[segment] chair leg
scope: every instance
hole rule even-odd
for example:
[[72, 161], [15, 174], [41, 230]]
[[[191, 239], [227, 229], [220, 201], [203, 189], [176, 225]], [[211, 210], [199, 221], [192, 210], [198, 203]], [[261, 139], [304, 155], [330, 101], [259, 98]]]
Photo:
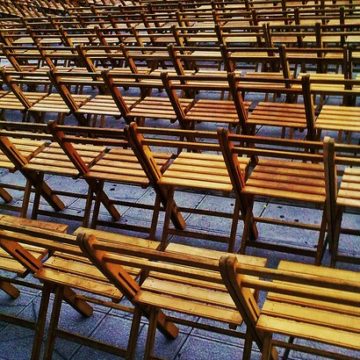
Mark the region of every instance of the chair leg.
[[25, 218], [26, 218], [30, 199], [32, 186], [30, 181], [28, 180], [27, 179], [25, 187], [24, 192], [23, 200], [20, 212], [20, 217]]
[[64, 287], [63, 290], [63, 297], [66, 302], [82, 315], [86, 317], [90, 317], [93, 313], [93, 309], [87, 302], [83, 300], [78, 298], [76, 293], [75, 292], [75, 291], [68, 287]]
[[156, 234], [156, 230], [158, 222], [159, 215], [161, 203], [160, 195], [156, 194], [152, 219], [150, 231], [149, 235], [149, 239], [155, 239]]
[[[318, 241], [316, 252], [315, 263], [316, 265], [320, 265], [324, 253], [325, 239], [326, 228], [327, 220], [327, 214], [326, 216], [327, 209], [325, 208], [323, 212]], [[331, 226], [331, 224], [328, 225]]]
[[98, 185], [98, 190], [96, 194], [95, 201], [92, 218], [91, 225], [90, 227], [94, 229], [96, 228], [96, 226], [99, 215], [101, 203], [100, 195], [103, 190], [104, 183], [102, 180]]
[[20, 295], [20, 291], [9, 282], [5, 281], [0, 281], [0, 289], [2, 290], [12, 298], [15, 299]]
[[47, 310], [48, 308], [50, 295], [52, 287], [51, 285], [45, 283], [43, 287], [41, 300], [39, 312], [39, 317], [35, 327], [35, 336], [33, 342], [33, 346], [32, 351], [31, 360], [38, 360], [40, 356], [41, 347], [43, 338], [46, 320]]
[[[248, 197], [247, 200], [248, 200], [246, 206], [246, 212], [244, 216], [244, 226], [239, 253], [244, 254], [246, 249], [246, 245], [249, 239], [254, 240], [252, 241], [256, 240], [257, 236], [257, 231], [255, 226], [254, 225], [253, 212], [254, 198], [252, 197]], [[254, 232], [254, 236], [251, 236], [253, 232]]]
[[234, 210], [232, 220], [231, 230], [230, 235], [228, 248], [228, 252], [234, 252], [234, 250], [236, 238], [238, 224], [240, 207], [240, 200], [237, 198], [236, 198], [234, 206]]
[[334, 229], [332, 242], [331, 242], [329, 246], [331, 254], [331, 266], [335, 268], [336, 264], [338, 253], [339, 240], [340, 236], [341, 229], [341, 225], [343, 214], [343, 208], [339, 207], [336, 218], [336, 221], [333, 228]]
[[65, 118], [66, 114], [64, 113], [59, 113], [57, 118], [57, 122], [59, 125], [63, 125], [64, 123]]
[[46, 360], [50, 360], [52, 357], [52, 355], [54, 348], [56, 337], [56, 332], [58, 325], [60, 314], [63, 297], [63, 287], [59, 286], [56, 288], [54, 302], [51, 317], [50, 324], [48, 332], [48, 336], [45, 350], [43, 359]]
[[173, 187], [169, 187], [167, 191], [167, 202], [165, 212], [164, 223], [162, 236], [161, 243], [162, 243], [160, 248], [165, 249], [166, 246], [168, 241], [168, 232], [170, 224], [171, 217], [171, 213], [174, 201], [174, 189]]
[[92, 208], [93, 192], [90, 186], [89, 187], [88, 192], [87, 194], [85, 207], [84, 211], [84, 215], [82, 224], [84, 227], [88, 227], [90, 219], [91, 209]]
[[[291, 350], [290, 348], [286, 348], [284, 353], [283, 356], [283, 360], [287, 360], [290, 352]], [[295, 339], [293, 336], [290, 336], [288, 342], [289, 344], [293, 344]]]
[[262, 356], [261, 360], [271, 360], [272, 348], [272, 334], [270, 333], [266, 333], [263, 340]]
[[159, 310], [155, 308], [153, 309], [152, 309], [150, 314], [148, 332], [146, 342], [145, 350], [144, 359], [151, 359], [151, 357], [153, 350], [154, 345], [157, 326], [157, 319], [159, 311]]
[[116, 221], [120, 219], [121, 215], [107, 195], [104, 191], [103, 192], [101, 181], [100, 183], [96, 181], [91, 180], [87, 180], [91, 191], [96, 194], [99, 198], [99, 200], [103, 205], [112, 217], [114, 221]]
[[250, 214], [249, 211], [247, 211], [244, 218], [244, 226], [243, 233], [240, 246], [239, 253], [241, 254], [245, 254], [246, 247], [248, 239], [249, 229]]
[[251, 356], [252, 344], [253, 341], [251, 333], [248, 328], [245, 335], [245, 339], [244, 348], [242, 360], [251, 360]]
[[[35, 189], [35, 193], [33, 207], [31, 217], [31, 219], [37, 219], [38, 212], [40, 205], [40, 203], [41, 193], [39, 189]], [[40, 174], [39, 177], [40, 177], [39, 180], [42, 181], [43, 181], [43, 174]]]
[[133, 360], [135, 357], [135, 353], [138, 336], [139, 332], [141, 317], [142, 313], [139, 307], [135, 307], [134, 311], [132, 324], [129, 338], [127, 351], [126, 360]]

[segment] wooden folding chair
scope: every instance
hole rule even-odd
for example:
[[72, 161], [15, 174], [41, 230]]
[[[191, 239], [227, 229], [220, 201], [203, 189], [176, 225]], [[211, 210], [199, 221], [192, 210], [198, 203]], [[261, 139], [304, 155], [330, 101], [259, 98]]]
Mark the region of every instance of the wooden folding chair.
[[[259, 77], [243, 77], [237, 76], [233, 73], [229, 73], [228, 78], [230, 88], [238, 114], [241, 128], [244, 134], [254, 135], [256, 130], [256, 126], [268, 126], [280, 128], [282, 129], [281, 137], [285, 137], [286, 128], [290, 128], [290, 138], [293, 137], [295, 129], [306, 130], [306, 138], [310, 140], [315, 138], [315, 127], [314, 129], [315, 118], [314, 107], [310, 92], [309, 77], [305, 76], [300, 80], [293, 80], [273, 78], [267, 78], [266, 75]], [[256, 92], [286, 94], [292, 98], [302, 95], [304, 103], [282, 102], [271, 102], [267, 101], [258, 103], [251, 113], [247, 114], [243, 98], [242, 93], [247, 91]]]
[[[40, 228], [41, 222], [36, 228], [7, 222], [0, 219], [0, 246], [15, 260], [38, 278], [43, 284], [39, 316], [36, 324], [31, 359], [39, 359], [43, 340], [50, 294], [54, 291], [55, 295], [47, 337], [44, 359], [50, 359], [54, 348], [56, 337], [60, 337], [86, 345], [92, 345], [114, 354], [126, 354], [126, 351], [110, 345], [91, 340], [79, 335], [66, 332], [58, 327], [62, 301], [66, 302], [84, 316], [91, 316], [93, 311], [89, 303], [97, 304], [124, 311], [131, 312], [129, 307], [118, 304], [124, 295], [113, 285], [107, 279], [82, 253], [76, 241], [76, 235], [59, 234], [51, 229], [44, 230]], [[104, 243], [111, 243], [120, 248], [126, 243], [134, 245], [138, 248], [156, 249], [160, 243], [101, 231], [92, 230], [92, 234], [96, 235]], [[43, 262], [36, 259], [27, 248], [43, 248], [52, 255]], [[131, 277], [137, 278], [141, 275], [141, 269], [136, 266], [124, 267]], [[80, 228], [81, 234], [86, 233], [90, 229]], [[80, 290], [83, 294], [76, 293], [73, 289]]]
[[[79, 176], [85, 180], [89, 186], [85, 216], [84, 217], [84, 224], [88, 224], [92, 203], [93, 195], [95, 195], [95, 200], [91, 223], [91, 227], [96, 227], [98, 220], [100, 206], [103, 205], [112, 216], [114, 220], [118, 220], [120, 215], [111, 199], [109, 199], [103, 189], [105, 183], [117, 183], [138, 186], [145, 188], [149, 185], [149, 181], [132, 149], [128, 149], [129, 143], [122, 130], [68, 127], [62, 127], [55, 124], [49, 124], [50, 130], [54, 137]], [[171, 153], [159, 152], [154, 155], [159, 165], [159, 172], [166, 168], [171, 157]], [[44, 158], [59, 156], [57, 150], [48, 148], [44, 152], [32, 161], [33, 167], [36, 159], [36, 168], [40, 167]], [[150, 239], [155, 236], [158, 214], [158, 202], [156, 199], [153, 211], [153, 218], [150, 230]], [[138, 231], [143, 231], [148, 232], [149, 228], [128, 224], [118, 224], [118, 226]], [[82, 134], [82, 137], [74, 138], [74, 134]]]
[[[325, 236], [328, 212], [326, 200], [326, 190], [324, 168], [324, 154], [318, 153], [323, 147], [322, 143], [265, 138], [236, 135], [231, 135], [223, 129], [219, 129], [218, 136], [220, 145], [228, 171], [235, 190], [239, 196], [245, 197], [247, 209], [245, 209], [244, 229], [241, 243], [240, 252], [244, 253], [247, 246], [261, 247], [277, 251], [294, 253], [315, 257], [315, 264], [320, 264], [326, 245]], [[254, 204], [254, 200], [258, 195], [267, 199], [280, 199], [289, 200], [295, 203], [311, 204], [323, 209], [321, 226], [296, 222], [281, 221], [267, 218], [257, 218], [256, 221], [311, 230], [320, 232], [315, 246], [317, 250], [296, 246], [291, 246], [283, 244], [276, 245], [268, 242], [256, 241], [248, 241], [249, 229], [253, 226], [254, 218], [252, 210]], [[240, 165], [238, 155], [251, 155], [255, 162], [254, 167], [247, 179], [238, 169]]]
[[319, 113], [314, 124], [318, 137], [320, 137], [323, 131], [332, 131], [337, 132], [337, 142], [351, 142], [352, 134], [360, 132], [359, 131], [360, 118], [358, 114], [358, 108], [356, 105], [356, 97], [360, 95], [359, 87], [360, 81], [358, 80], [344, 79], [340, 80], [337, 78], [333, 79], [329, 76], [315, 77], [310, 77], [310, 91], [314, 96], [319, 95], [322, 97], [341, 96], [343, 97], [342, 104], [337, 105], [327, 104], [320, 105]]
[[[177, 115], [173, 109], [170, 99], [166, 97], [153, 95], [152, 91], [156, 89], [163, 88], [160, 77], [156, 75], [131, 74], [133, 75], [120, 74], [115, 71], [106, 71], [102, 73], [105, 83], [111, 92], [113, 98], [126, 122], [129, 124], [134, 120], [141, 124], [148, 118], [157, 119], [165, 119], [174, 122], [178, 119]], [[135, 89], [141, 93], [136, 96], [124, 96], [119, 88], [126, 88]], [[191, 105], [192, 99], [181, 99], [181, 107], [185, 109]]]
[[[26, 135], [23, 133], [13, 133], [10, 129], [7, 133], [5, 129], [9, 126], [8, 123], [1, 122], [0, 127], [4, 129], [0, 131], [8, 136], [14, 135], [16, 136], [10, 139], [13, 145], [26, 160], [29, 161], [41, 151], [46, 145], [46, 139], [34, 139], [26, 138]], [[0, 167], [9, 171], [10, 172], [15, 172], [17, 169], [16, 165], [5, 155], [7, 154], [0, 152]], [[28, 207], [28, 201], [30, 196], [31, 186], [27, 181], [27, 185], [24, 190], [23, 201], [20, 213], [20, 217], [25, 217]], [[10, 203], [12, 200], [12, 196], [3, 188], [1, 188], [0, 195], [6, 203]]]
[[[172, 76], [165, 72], [161, 74], [164, 85], [180, 124], [183, 129], [194, 129], [196, 123], [207, 122], [223, 126], [227, 126], [231, 130], [235, 128], [238, 133], [240, 130], [239, 121], [236, 109], [233, 101], [222, 99], [224, 92], [228, 91], [229, 87], [226, 80], [223, 76], [196, 74], [197, 75]], [[183, 108], [181, 94], [193, 94], [192, 104], [186, 109]], [[246, 101], [244, 105], [246, 113], [252, 102]], [[218, 99], [213, 99], [214, 92], [221, 93]]]
[[[219, 50], [215, 47], [201, 46], [195, 47], [191, 47], [169, 44], [167, 49], [177, 75], [189, 75], [197, 73], [200, 73], [204, 75], [226, 75], [225, 70], [221, 70], [223, 66], [222, 58]], [[213, 66], [215, 62], [216, 66]]]
[[[44, 122], [45, 115], [49, 113], [57, 113], [59, 121], [70, 112], [70, 109], [59, 93], [52, 92], [52, 84], [47, 73], [39, 72], [30, 72], [26, 73], [8, 72], [3, 71], [2, 74], [4, 81], [11, 89], [11, 93], [8, 94], [2, 99], [6, 110], [6, 102], [9, 102], [11, 108], [23, 111], [25, 115], [25, 119], [30, 116], [37, 122]], [[90, 96], [88, 95], [79, 94], [74, 96], [74, 103], [78, 106], [90, 98]], [[27, 86], [27, 91], [22, 89]]]
[[[174, 191], [178, 189], [209, 191], [227, 195], [231, 194], [233, 187], [227, 172], [222, 156], [212, 152], [199, 153], [199, 150], [204, 151], [208, 150], [215, 151], [221, 150], [217, 145], [209, 142], [205, 143], [201, 142], [195, 143], [194, 136], [191, 131], [178, 130], [178, 133], [162, 131], [162, 135], [178, 135], [184, 138], [190, 138], [188, 142], [181, 140], [161, 140], [159, 144], [163, 146], [180, 147], [181, 150], [163, 174], [159, 173], [157, 162], [149, 145], [153, 141], [145, 138], [142, 132], [134, 122], [126, 130], [133, 148], [141, 164], [165, 209], [165, 214], [162, 238], [162, 247], [166, 246], [169, 234], [185, 234], [190, 237], [227, 243], [228, 251], [234, 251], [239, 213], [244, 214], [245, 208], [240, 196], [236, 198], [231, 220], [231, 227], [229, 236], [218, 235], [185, 230], [185, 223], [176, 205], [174, 198]], [[245, 157], [240, 160], [240, 171], [246, 174], [250, 159]], [[250, 228], [251, 237], [256, 238], [257, 234], [255, 226]], [[203, 215], [216, 216], [222, 216], [210, 211], [204, 211]], [[170, 228], [170, 220], [174, 223], [175, 229]], [[186, 209], [191, 213], [195, 209]], [[211, 135], [207, 133], [207, 140]]]
[[[180, 319], [175, 315], [170, 317], [162, 311], [168, 310], [183, 314], [192, 315], [226, 324], [233, 328], [241, 324], [242, 320], [239, 314], [235, 315], [236, 310], [228, 294], [224, 291], [224, 287], [220, 280], [218, 270], [218, 258], [223, 253], [216, 251], [189, 247], [175, 248], [165, 252], [142, 248], [130, 245], [118, 247], [102, 243], [90, 234], [86, 235], [79, 234], [78, 240], [83, 251], [103, 273], [135, 306], [135, 312], [129, 341], [127, 358], [133, 359], [138, 334], [141, 316], [143, 315], [149, 318], [149, 324], [144, 359], [152, 358], [156, 330], [157, 328], [170, 338], [176, 338], [177, 330], [172, 322], [198, 327], [199, 323], [190, 320]], [[130, 277], [124, 266], [135, 264], [148, 272], [143, 282], [139, 284]], [[239, 333], [213, 325], [200, 325], [203, 329], [233, 336], [242, 337]], [[265, 266], [266, 260], [254, 257], [238, 256], [239, 261], [243, 264], [261, 266]], [[135, 256], [141, 258], [141, 261], [132, 263], [123, 256], [131, 258]]]
[[[58, 90], [64, 102], [77, 120], [79, 124], [85, 126], [89, 125], [96, 126], [97, 119], [100, 115], [100, 126], [104, 127], [106, 123], [106, 117], [110, 116], [118, 118], [122, 115], [112, 97], [108, 92], [105, 86], [103, 79], [99, 73], [94, 73], [72, 72], [70, 73], [58, 71], [56, 69], [52, 69], [49, 73], [50, 78]], [[95, 95], [85, 95], [79, 94], [78, 86], [82, 86], [83, 90], [90, 89], [95, 90]]]
[[[66, 233], [68, 226], [63, 224], [58, 224], [51, 222], [37, 221], [6, 215], [0, 215], [0, 223], [3, 222], [16, 225], [32, 227], [51, 230], [55, 232]], [[25, 278], [28, 273], [28, 269], [12, 258], [8, 253], [1, 249], [0, 250], [0, 256], [1, 262], [0, 269], [3, 271], [15, 274], [19, 277]], [[9, 295], [11, 298], [15, 299], [20, 295], [20, 291], [13, 285], [22, 285], [32, 287], [31, 283], [19, 280], [7, 278], [2, 276], [0, 280], [0, 289]], [[24, 245], [24, 248], [30, 252], [32, 256], [41, 261], [43, 259], [47, 256], [47, 251], [43, 248]], [[11, 317], [0, 315], [0, 318], [4, 317], [4, 319], [10, 320]]]
[[[359, 264], [360, 260], [358, 254], [342, 253], [339, 252], [339, 245], [341, 234], [355, 235], [360, 235], [359, 231], [355, 228], [347, 228], [343, 225], [342, 220], [346, 209], [358, 209], [360, 205], [359, 198], [359, 161], [357, 157], [360, 150], [359, 145], [344, 145], [335, 143], [334, 140], [326, 137], [325, 156], [325, 164], [326, 184], [328, 215], [328, 229], [330, 245], [331, 262], [331, 266], [335, 266], [337, 261], [341, 261]], [[342, 173], [340, 186], [338, 185], [340, 176]], [[345, 166], [344, 171], [339, 170]]]
[[[13, 138], [11, 140], [15, 146], [25, 158], [29, 160], [39, 152], [45, 146], [46, 142], [44, 141], [31, 139], [21, 138]], [[15, 172], [17, 169], [10, 159], [2, 152], [0, 152], [0, 168], [8, 170], [10, 172]], [[12, 200], [12, 196], [4, 187], [0, 187], [0, 196], [6, 203], [10, 203]], [[24, 201], [22, 209], [20, 216], [24, 216], [26, 212], [27, 208], [26, 201]], [[6, 127], [7, 123], [0, 123], [0, 127]], [[24, 195], [24, 199], [25, 199], [30, 195], [25, 191]]]
[[[33, 186], [38, 196], [36, 201], [39, 201], [39, 197], [43, 196], [44, 198], [55, 211], [61, 211], [64, 207], [63, 202], [54, 194], [52, 190], [43, 179], [43, 175], [32, 171], [26, 168], [32, 158], [38, 154], [46, 145], [46, 141], [40, 139], [44, 134], [41, 135], [37, 138], [41, 140], [31, 140], [32, 134], [30, 133], [18, 133], [4, 130], [0, 130], [0, 148], [7, 160], [14, 164], [8, 169], [20, 171], [27, 181], [21, 213], [21, 216], [25, 217], [28, 207], [31, 190]], [[15, 137], [13, 140], [10, 136]]]
[[[252, 344], [254, 340], [262, 353], [262, 360], [278, 359], [277, 347], [286, 348], [283, 358], [287, 358], [291, 350], [298, 351], [326, 358], [339, 359], [359, 359], [360, 347], [359, 309], [360, 305], [359, 298], [359, 273], [286, 261], [281, 261], [276, 269], [267, 269], [243, 266], [233, 255], [228, 255], [221, 258], [219, 264], [222, 278], [228, 290], [247, 326], [247, 339], [243, 359], [252, 359], [251, 350]], [[260, 307], [251, 292], [252, 289], [267, 291], [265, 303]], [[319, 343], [335, 346], [335, 350], [331, 350], [319, 348]], [[276, 333], [290, 338], [288, 342], [278, 338], [272, 339]], [[295, 338], [308, 340], [306, 344], [295, 344]], [[263, 280], [246, 279], [246, 275], [250, 274]], [[352, 350], [348, 354], [341, 352], [341, 348]]]

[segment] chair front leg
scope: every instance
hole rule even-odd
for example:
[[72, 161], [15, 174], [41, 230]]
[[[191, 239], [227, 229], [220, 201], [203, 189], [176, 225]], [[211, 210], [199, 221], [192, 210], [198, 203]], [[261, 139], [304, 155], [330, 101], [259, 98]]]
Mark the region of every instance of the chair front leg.
[[[316, 265], [320, 265], [324, 252], [326, 246], [325, 239], [326, 228], [327, 220], [327, 213], [328, 209], [325, 207], [323, 212], [318, 241], [317, 247], [316, 251], [315, 262]], [[330, 224], [328, 224], [328, 226], [333, 226]]]
[[56, 337], [56, 333], [58, 325], [63, 297], [64, 292], [64, 288], [62, 286], [58, 286], [55, 291], [55, 296], [54, 301], [48, 333], [48, 336], [45, 350], [43, 360], [49, 360], [52, 358], [52, 354], [54, 349]]
[[245, 335], [245, 339], [244, 348], [242, 360], [251, 360], [251, 354], [253, 339], [251, 334], [251, 330], [250, 332], [248, 328]]
[[133, 360], [135, 357], [136, 346], [139, 332], [140, 324], [142, 313], [140, 308], [139, 307], [135, 307], [134, 311], [132, 324], [130, 333], [129, 338], [127, 351], [126, 360]]
[[43, 287], [41, 300], [39, 312], [39, 316], [37, 322], [35, 326], [35, 336], [33, 342], [31, 360], [38, 360], [40, 357], [41, 346], [44, 333], [47, 312], [49, 304], [49, 300], [52, 288], [50, 284], [45, 283]]
[[263, 342], [262, 355], [261, 360], [271, 360], [272, 358], [272, 334], [270, 333], [266, 333], [264, 337]]
[[159, 309], [155, 308], [153, 308], [150, 313], [148, 331], [146, 342], [144, 358], [145, 360], [151, 359], [152, 354], [154, 345], [157, 326], [157, 320], [159, 312]]

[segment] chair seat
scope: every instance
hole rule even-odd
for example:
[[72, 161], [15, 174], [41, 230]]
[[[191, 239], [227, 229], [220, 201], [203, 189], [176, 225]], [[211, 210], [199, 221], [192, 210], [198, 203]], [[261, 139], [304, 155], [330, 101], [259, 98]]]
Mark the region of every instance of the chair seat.
[[[52, 143], [46, 147], [29, 162], [26, 166], [26, 168], [36, 171], [65, 176], [78, 176], [79, 172], [72, 163], [62, 149], [58, 143]], [[95, 161], [98, 158], [102, 156], [106, 148], [103, 146], [96, 146], [85, 144], [74, 144], [74, 147], [84, 162], [88, 165]]]
[[[209, 190], [216, 190], [220, 191], [231, 192], [233, 187], [230, 180], [224, 160], [222, 155], [218, 155], [201, 153], [194, 153], [182, 152], [174, 161], [165, 172], [162, 178], [160, 179], [159, 184], [163, 185], [187, 188], [195, 188]], [[246, 170], [250, 160], [246, 158], [239, 158], [243, 172]]]
[[[274, 82], [275, 83], [257, 81], [245, 80], [247, 81], [240, 82], [240, 86], [244, 88], [245, 91], [249, 91], [257, 89], [262, 89], [266, 88], [271, 89], [281, 89], [284, 87], [284, 83], [280, 83]], [[278, 80], [284, 79], [284, 76], [282, 72], [254, 72], [253, 71], [245, 73], [245, 78], [263, 78]], [[256, 53], [255, 52], [254, 57], [262, 56], [260, 54]]]
[[[29, 160], [41, 151], [46, 145], [46, 141], [41, 141], [29, 139], [15, 138], [9, 138], [9, 139], [19, 152], [28, 160]], [[6, 169], [10, 171], [15, 171], [15, 167], [13, 163], [9, 160], [7, 156], [0, 151], [0, 168]]]
[[122, 294], [115, 286], [111, 285], [102, 273], [86, 259], [82, 257], [74, 257], [64, 253], [56, 252], [45, 262], [43, 266], [35, 275], [39, 280], [65, 286], [99, 295], [106, 296], [118, 301], [122, 298]]
[[191, 53], [191, 55], [195, 58], [201, 58], [206, 60], [210, 60], [222, 61], [222, 56], [220, 51], [210, 51], [212, 50], [206, 51], [200, 50], [196, 50]]
[[[239, 325], [242, 321], [241, 317], [225, 287], [221, 282], [199, 280], [182, 276], [169, 275], [162, 273], [150, 272], [150, 275], [141, 286], [141, 291], [135, 299], [144, 304], [156, 306], [161, 308], [219, 321], [234, 325]], [[199, 259], [203, 258], [217, 260], [224, 254], [224, 252], [174, 243], [169, 243], [164, 252], [180, 256], [185, 256], [190, 253], [195, 256], [199, 256]], [[236, 255], [240, 263], [249, 265], [260, 266], [265, 266], [266, 260], [261, 258], [243, 255]], [[220, 279], [220, 275], [209, 271], [196, 269], [196, 273]]]
[[[238, 115], [233, 101], [229, 100], [218, 100], [198, 99], [195, 103], [186, 114], [186, 120], [191, 121], [201, 121], [221, 123], [232, 124], [237, 124], [239, 121]], [[246, 109], [250, 106], [251, 102], [246, 102]]]
[[324, 203], [325, 199], [325, 188], [324, 169], [323, 164], [314, 164], [299, 162], [276, 160], [269, 160], [263, 159], [257, 164], [246, 182], [246, 186], [243, 192], [247, 194], [263, 196], [269, 196], [291, 200], [303, 201], [307, 201], [315, 203]]
[[[0, 98], [0, 109], [9, 110], [21, 110], [19, 111], [26, 110], [24, 106], [13, 93], [8, 93], [1, 97]], [[39, 101], [47, 95], [47, 93], [25, 92], [24, 93], [25, 97], [28, 99], [30, 103], [34, 103]]]
[[208, 289], [204, 283], [196, 284], [196, 281], [192, 281], [189, 285], [189, 279], [184, 277], [167, 276], [164, 274], [154, 273], [150, 272], [149, 276], [144, 282], [141, 287], [141, 291], [136, 295], [135, 300], [142, 304], [155, 306], [159, 308], [178, 312], [224, 322], [236, 326], [242, 324], [242, 319], [225, 287], [221, 290], [215, 290], [210, 287]]
[[259, 125], [263, 125], [281, 127], [302, 128], [306, 128], [306, 117], [304, 105], [302, 104], [274, 103], [270, 102], [260, 102], [255, 108], [249, 115], [247, 121], [248, 124]]
[[[360, 311], [358, 307], [339, 304], [302, 297], [293, 296], [270, 292], [267, 297], [257, 323], [257, 328], [263, 331], [283, 334], [288, 336], [292, 336], [357, 350], [360, 350]], [[344, 270], [332, 269], [325, 267], [319, 267], [311, 265], [281, 261], [279, 265], [279, 270], [293, 271], [304, 274], [322, 276], [325, 278], [332, 278], [338, 281], [349, 281], [360, 282], [360, 274]], [[354, 299], [358, 296], [354, 293], [347, 293], [336, 290], [322, 289], [318, 287], [305, 285], [300, 286], [310, 294], [332, 294], [336, 296], [336, 294], [345, 294]], [[292, 283], [281, 282], [282, 285], [287, 285], [291, 288], [295, 288]]]
[[356, 208], [360, 208], [360, 169], [356, 168], [346, 168], [343, 175], [340, 186], [337, 198], [337, 204], [340, 206], [348, 206]]
[[[132, 107], [130, 111], [129, 116], [134, 117], [157, 118], [162, 119], [166, 119], [174, 121], [178, 118], [177, 117], [170, 101], [168, 98], [155, 97], [147, 96], [139, 101], [134, 105]], [[181, 99], [181, 104], [184, 109], [191, 104], [192, 100], [190, 99]]]
[[340, 131], [348, 131], [355, 132], [360, 131], [360, 115], [358, 107], [344, 106], [328, 105], [324, 105], [321, 110], [316, 120], [315, 125], [316, 129], [322, 129]]
[[[70, 110], [64, 101], [60, 94], [55, 93], [51, 93], [46, 95], [29, 109], [30, 111], [43, 112], [68, 113]], [[72, 97], [77, 105], [80, 106], [91, 97], [88, 95], [73, 95]]]
[[78, 111], [79, 113], [88, 114], [104, 115], [113, 116], [120, 116], [121, 114], [111, 95], [97, 95], [82, 105]]
[[[330, 90], [336, 92], [337, 90], [339, 91], [343, 91], [344, 89], [344, 85], [342, 84], [327, 84], [311, 83], [311, 90], [315, 92], [328, 91]], [[345, 78], [343, 74], [338, 74], [318, 73], [309, 73], [310, 77], [310, 81], [315, 80], [344, 80]], [[307, 75], [304, 73], [300, 73], [298, 76], [299, 80], [303, 75]]]

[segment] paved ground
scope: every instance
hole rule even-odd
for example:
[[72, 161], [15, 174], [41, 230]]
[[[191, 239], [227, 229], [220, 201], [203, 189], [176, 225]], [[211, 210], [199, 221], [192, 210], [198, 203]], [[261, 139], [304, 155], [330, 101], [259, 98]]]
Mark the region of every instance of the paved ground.
[[[159, 333], [156, 339], [156, 355], [166, 359], [200, 360], [217, 359], [240, 359], [242, 352], [242, 341], [228, 337], [182, 326], [177, 340], [168, 341]], [[131, 321], [128, 314], [98, 306], [91, 318], [85, 319], [65, 304], [62, 310], [60, 324], [63, 328], [123, 347], [126, 346]], [[29, 359], [33, 337], [33, 331], [0, 322], [0, 360], [16, 360]], [[254, 210], [256, 215], [296, 221], [319, 223], [321, 214], [319, 210], [295, 207], [288, 204], [257, 202]], [[36, 320], [40, 299], [40, 292], [23, 287], [20, 297], [15, 302], [0, 292], [0, 312], [20, 316], [27, 319]], [[309, 231], [277, 227], [270, 225], [260, 224], [259, 229], [261, 238], [277, 242], [283, 242], [306, 245], [310, 247], [314, 246], [316, 234]], [[179, 205], [201, 209], [215, 209], [231, 212], [234, 200], [204, 193], [192, 193], [176, 192], [176, 199]], [[113, 359], [117, 357], [63, 340], [57, 340], [54, 359], [84, 359], [88, 360], [99, 359]], [[107, 185], [106, 189], [112, 197], [134, 202], [152, 203], [154, 199], [153, 189], [141, 189], [129, 186]], [[228, 234], [230, 221], [222, 219], [210, 219], [201, 215], [186, 214], [187, 226], [192, 229]], [[144, 225], [150, 224], [150, 212], [137, 210], [131, 207], [121, 207], [122, 221]], [[88, 190], [81, 180], [64, 179], [52, 176], [47, 179], [55, 189], [69, 188], [83, 194]], [[294, 259], [298, 261], [311, 262], [311, 259], [285, 254], [279, 254], [250, 249], [249, 253], [267, 257], [274, 267], [280, 259]], [[341, 249], [350, 254], [355, 253], [360, 254], [359, 240], [349, 236], [341, 239]], [[81, 214], [85, 201], [75, 198], [66, 198], [66, 213]], [[170, 241], [175, 241], [225, 250], [225, 246], [204, 241], [192, 240], [177, 236]], [[24, 182], [20, 175], [8, 173], [1, 171], [0, 182], [20, 183]], [[147, 326], [145, 321], [141, 328], [140, 339], [137, 351], [137, 358], [142, 359]], [[356, 214], [346, 214], [344, 221], [348, 227], [360, 228], [360, 216]], [[290, 352], [290, 359], [309, 359], [311, 356]], [[21, 193], [13, 192], [17, 206], [21, 203]], [[75, 222], [69, 222], [71, 231], [81, 224]], [[338, 264], [342, 267], [360, 270], [354, 265]], [[252, 355], [253, 360], [261, 357], [255, 350]], [[162, 226], [162, 217], [159, 224], [157, 236], [159, 237]], [[324, 263], [329, 264], [329, 254], [325, 253]], [[110, 126], [121, 126], [122, 122], [111, 122]], [[238, 242], [243, 228], [239, 223]], [[260, 129], [260, 134], [269, 134], [268, 130]], [[106, 219], [108, 214], [101, 212], [101, 218]], [[169, 126], [164, 121], [162, 125]], [[33, 281], [29, 276], [28, 281]]]

